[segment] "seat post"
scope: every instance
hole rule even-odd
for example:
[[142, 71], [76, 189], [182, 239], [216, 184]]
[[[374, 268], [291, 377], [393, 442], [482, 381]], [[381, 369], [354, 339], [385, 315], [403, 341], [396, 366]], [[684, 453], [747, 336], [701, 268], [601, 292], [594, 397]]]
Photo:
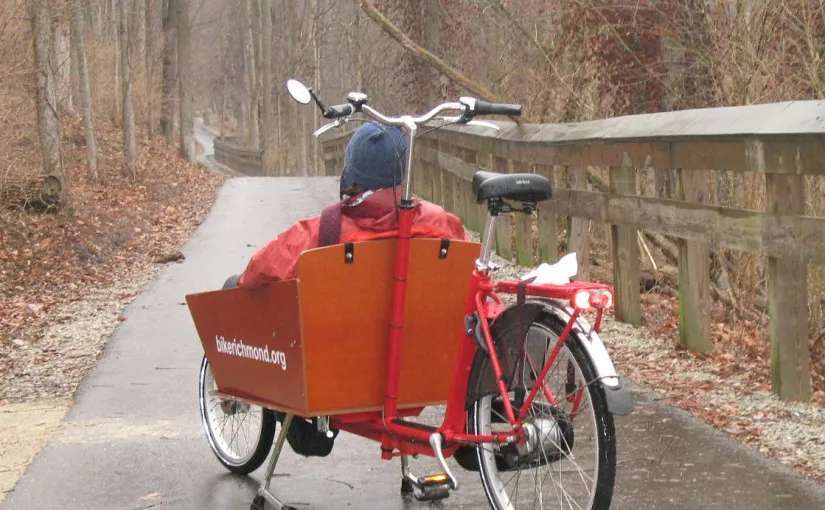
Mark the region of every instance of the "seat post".
[[482, 245], [479, 258], [476, 262], [476, 268], [480, 271], [484, 271], [490, 269], [490, 265], [495, 244], [495, 228], [498, 215], [491, 211], [489, 212], [482, 236]]

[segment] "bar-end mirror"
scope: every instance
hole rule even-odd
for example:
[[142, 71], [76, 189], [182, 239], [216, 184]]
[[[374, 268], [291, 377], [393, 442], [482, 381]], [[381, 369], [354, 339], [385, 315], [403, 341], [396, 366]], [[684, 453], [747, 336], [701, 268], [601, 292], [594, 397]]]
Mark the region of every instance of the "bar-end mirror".
[[308, 104], [312, 99], [310, 91], [304, 84], [294, 79], [289, 79], [286, 83], [287, 90], [293, 99], [302, 104]]

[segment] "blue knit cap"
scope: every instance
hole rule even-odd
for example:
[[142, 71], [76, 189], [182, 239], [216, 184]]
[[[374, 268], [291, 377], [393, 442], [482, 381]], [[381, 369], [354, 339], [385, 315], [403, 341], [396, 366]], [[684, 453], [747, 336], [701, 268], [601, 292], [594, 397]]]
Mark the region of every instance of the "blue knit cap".
[[371, 122], [363, 125], [356, 131], [347, 146], [345, 153], [345, 165], [341, 175], [340, 188], [342, 195], [344, 190], [356, 184], [367, 190], [375, 190], [390, 187], [401, 184], [403, 180], [408, 144], [406, 133], [400, 127], [393, 127]]

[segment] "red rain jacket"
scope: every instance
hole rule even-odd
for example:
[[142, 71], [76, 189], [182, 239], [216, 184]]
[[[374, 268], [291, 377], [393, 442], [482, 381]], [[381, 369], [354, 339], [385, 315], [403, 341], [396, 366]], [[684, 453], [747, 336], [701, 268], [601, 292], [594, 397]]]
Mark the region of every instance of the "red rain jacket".
[[[297, 274], [297, 259], [302, 252], [319, 246], [320, 226], [320, 216], [300, 221], [282, 233], [253, 255], [247, 267], [240, 277], [238, 284], [240, 288], [255, 288], [278, 280], [295, 278]], [[397, 224], [392, 187], [371, 194], [355, 205], [361, 195], [346, 200], [342, 209], [340, 243], [353, 242], [397, 236]], [[412, 237], [429, 238], [446, 238], [460, 240], [468, 240], [460, 219], [444, 210], [440, 206], [415, 198], [415, 206], [412, 233]], [[396, 196], [401, 197], [401, 191], [396, 189]]]

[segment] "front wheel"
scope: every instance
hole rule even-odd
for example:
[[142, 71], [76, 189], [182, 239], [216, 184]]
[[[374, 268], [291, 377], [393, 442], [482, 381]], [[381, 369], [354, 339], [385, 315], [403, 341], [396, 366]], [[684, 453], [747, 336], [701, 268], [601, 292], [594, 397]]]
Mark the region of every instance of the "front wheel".
[[200, 371], [199, 382], [199, 400], [202, 425], [211, 449], [220, 462], [231, 472], [239, 474], [247, 474], [252, 472], [264, 462], [272, 446], [276, 423], [274, 412], [268, 409], [234, 400], [214, 396], [210, 393], [218, 389], [207, 359], [204, 355]]
[[[550, 392], [552, 403], [540, 390], [533, 402], [525, 420], [526, 443], [520, 447], [513, 445], [482, 444], [477, 449], [477, 459], [482, 482], [491, 507], [497, 510], [542, 509], [546, 508], [605, 509], [610, 505], [615, 477], [616, 449], [613, 415], [608, 411], [604, 391], [598, 383], [593, 366], [578, 338], [570, 335], [549, 368], [545, 382]], [[524, 387], [510, 393], [511, 402], [518, 407], [555, 346], [564, 328], [564, 322], [543, 313], [529, 328], [526, 341], [525, 358], [529, 355], [535, 369], [525, 360]], [[501, 397], [497, 394], [478, 397], [470, 409], [468, 426], [470, 433], [487, 435], [495, 431], [508, 431], [511, 427], [503, 412]]]

